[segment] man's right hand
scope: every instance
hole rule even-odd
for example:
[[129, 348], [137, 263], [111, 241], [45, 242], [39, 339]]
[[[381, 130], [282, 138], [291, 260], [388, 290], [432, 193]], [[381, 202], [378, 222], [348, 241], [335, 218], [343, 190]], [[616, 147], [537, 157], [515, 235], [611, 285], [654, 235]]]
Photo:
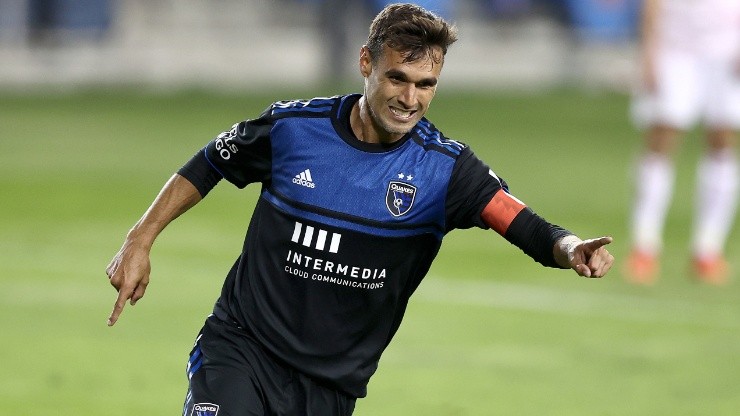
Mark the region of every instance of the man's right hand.
[[123, 245], [119, 251], [110, 262], [106, 270], [110, 283], [118, 292], [118, 297], [107, 323], [110, 327], [115, 324], [123, 310], [127, 299], [133, 307], [144, 295], [149, 281], [150, 269], [150, 254], [151, 248], [157, 236], [170, 222], [199, 202], [202, 198], [196, 187], [185, 178], [175, 173], [162, 189], [152, 204], [143, 216], [129, 232]]
[[149, 248], [135, 243], [128, 238], [124, 244], [108, 265], [106, 270], [110, 283], [118, 292], [118, 296], [111, 314], [108, 319], [107, 323], [109, 327], [115, 324], [123, 310], [127, 299], [133, 307], [144, 295], [149, 282], [150, 268]]

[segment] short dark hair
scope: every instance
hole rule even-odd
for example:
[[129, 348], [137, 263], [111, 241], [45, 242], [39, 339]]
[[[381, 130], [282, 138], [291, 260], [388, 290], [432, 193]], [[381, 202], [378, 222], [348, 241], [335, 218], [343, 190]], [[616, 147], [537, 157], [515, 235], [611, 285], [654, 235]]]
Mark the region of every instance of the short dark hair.
[[436, 46], [442, 50], [442, 57], [446, 54], [448, 47], [457, 40], [457, 29], [439, 16], [416, 5], [399, 3], [386, 6], [371, 22], [367, 45], [373, 63], [377, 62], [378, 57], [382, 54], [383, 45], [402, 53], [405, 62], [415, 61], [426, 55], [436, 61], [433, 53]]

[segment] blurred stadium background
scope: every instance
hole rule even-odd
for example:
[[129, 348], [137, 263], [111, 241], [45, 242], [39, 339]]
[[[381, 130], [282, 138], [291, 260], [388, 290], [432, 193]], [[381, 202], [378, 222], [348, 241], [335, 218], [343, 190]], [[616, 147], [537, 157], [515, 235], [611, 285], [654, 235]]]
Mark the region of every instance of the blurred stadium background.
[[[169, 176], [211, 137], [242, 118], [254, 116], [274, 100], [359, 91], [362, 83], [356, 69], [357, 52], [380, 1], [294, 0], [0, 0], [0, 326], [5, 377], [0, 380], [0, 415], [62, 415], [179, 414], [186, 387], [184, 369], [191, 342], [215, 298], [240, 245], [258, 189], [236, 190], [225, 183], [163, 234], [154, 248], [152, 282], [145, 298], [134, 308], [128, 306], [114, 329], [104, 325], [116, 297], [103, 272], [127, 232]], [[491, 232], [473, 230], [450, 233], [429, 276], [411, 302], [404, 324], [381, 361], [367, 398], [358, 402], [356, 415], [736, 415], [739, 408], [740, 284], [720, 288], [698, 285], [687, 275], [691, 195], [679, 192], [669, 216], [663, 278], [655, 287], [633, 287], [624, 282], [617, 267], [607, 279], [585, 281], [568, 272], [541, 268]], [[641, 141], [628, 119], [629, 93], [636, 66], [635, 28], [638, 0], [437, 0], [422, 3], [457, 22], [461, 37], [450, 53], [429, 118], [451, 137], [465, 141], [510, 184], [514, 193], [546, 217], [585, 236], [614, 235], [612, 250], [619, 260], [625, 251], [631, 161]], [[679, 157], [679, 182], [692, 187], [698, 140], [688, 139]], [[730, 238], [729, 259], [740, 259], [738, 239]]]
[[[141, 84], [160, 87], [191, 85], [226, 88], [253, 88], [266, 85], [304, 85], [317, 82], [356, 79], [356, 60], [360, 46], [366, 37], [368, 21], [386, 0], [217, 0], [0, 0], [0, 86], [23, 88], [37, 85], [63, 87], [97, 84]], [[462, 40], [455, 46], [445, 70], [445, 83], [470, 87], [539, 87], [569, 82], [624, 88], [632, 68], [633, 40], [638, 0], [430, 0], [420, 3], [458, 23]]]

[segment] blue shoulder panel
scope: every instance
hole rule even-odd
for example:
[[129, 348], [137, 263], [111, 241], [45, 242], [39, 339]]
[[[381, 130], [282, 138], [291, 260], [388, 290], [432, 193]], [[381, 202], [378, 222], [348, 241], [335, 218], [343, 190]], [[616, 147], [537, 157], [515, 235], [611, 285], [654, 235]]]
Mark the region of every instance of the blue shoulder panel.
[[448, 185], [455, 159], [462, 149], [462, 144], [445, 139], [426, 119], [417, 127], [410, 140], [387, 152], [367, 152], [347, 144], [335, 130], [330, 111], [324, 118], [306, 112], [324, 111], [335, 104], [338, 99], [321, 99], [289, 102], [274, 107], [273, 113], [291, 112], [291, 116], [281, 117], [276, 120], [271, 133], [273, 152], [271, 184], [265, 195], [272, 203], [295, 215], [301, 212], [311, 212], [312, 219], [345, 227], [350, 223], [356, 224], [353, 229], [379, 235], [411, 235], [431, 232], [441, 239], [445, 228], [445, 203]]

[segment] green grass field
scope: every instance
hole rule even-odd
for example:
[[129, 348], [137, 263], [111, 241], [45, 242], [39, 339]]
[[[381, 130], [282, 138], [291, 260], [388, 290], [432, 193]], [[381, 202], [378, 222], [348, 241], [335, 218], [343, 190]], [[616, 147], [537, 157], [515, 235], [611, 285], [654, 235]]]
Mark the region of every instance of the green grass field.
[[[152, 95], [129, 92], [90, 92], [47, 96], [0, 94], [0, 348], [4, 376], [0, 378], [0, 415], [179, 415], [186, 388], [185, 365], [193, 339], [219, 292], [224, 277], [240, 247], [257, 191], [256, 186], [241, 191], [223, 182], [207, 199], [168, 228], [154, 247], [152, 281], [146, 297], [134, 307], [127, 307], [115, 328], [105, 326], [116, 295], [103, 272], [129, 227], [136, 221], [170, 175], [214, 135], [242, 118], [255, 116], [274, 99], [310, 97], [315, 91], [248, 95], [221, 95], [193, 92]], [[669, 219], [662, 280], [653, 288], [634, 287], [624, 282], [618, 268], [603, 280], [585, 280], [570, 272], [542, 268], [491, 231], [471, 230], [450, 233], [430, 274], [410, 303], [405, 321], [370, 384], [368, 398], [358, 401], [357, 416], [417, 415], [736, 415], [740, 406], [740, 281], [719, 289], [694, 283], [687, 272], [694, 165], [699, 144], [696, 132], [684, 145], [679, 161], [679, 187]], [[627, 97], [617, 94], [584, 94], [571, 91], [469, 94], [441, 89], [428, 115], [448, 136], [466, 142], [510, 184], [512, 192], [546, 218], [585, 236], [614, 235], [613, 252], [620, 262], [628, 250], [626, 226], [631, 187], [630, 170], [640, 139], [627, 120]], [[740, 268], [740, 245], [734, 231], [727, 254]]]

